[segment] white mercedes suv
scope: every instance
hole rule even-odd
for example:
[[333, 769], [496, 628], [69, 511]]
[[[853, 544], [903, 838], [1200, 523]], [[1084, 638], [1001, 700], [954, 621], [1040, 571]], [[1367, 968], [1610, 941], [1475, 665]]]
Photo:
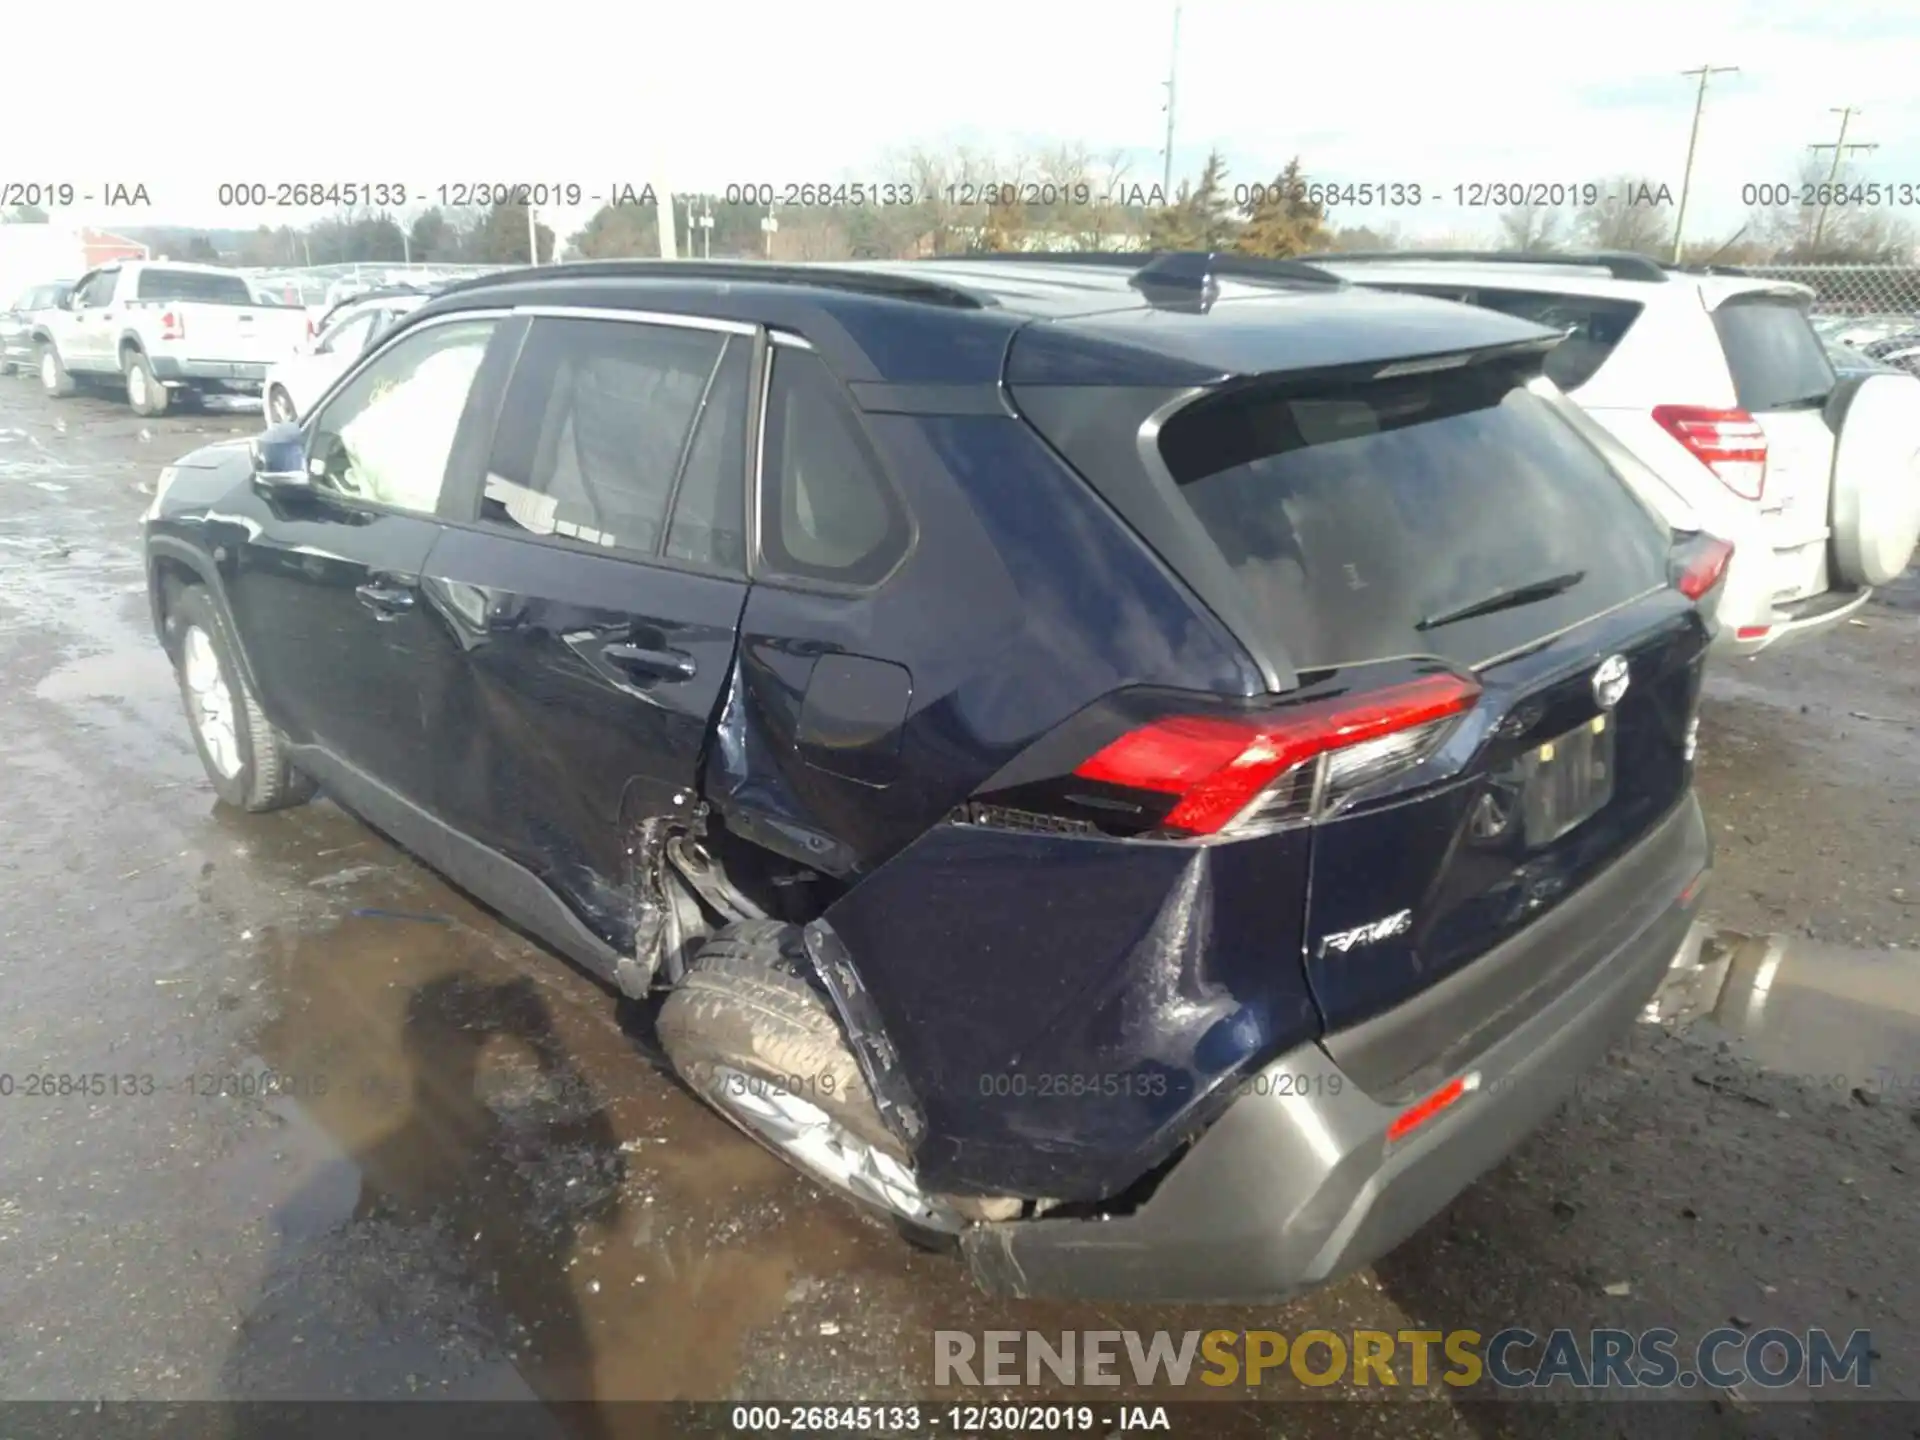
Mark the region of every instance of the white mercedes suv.
[[1705, 529], [1735, 546], [1718, 612], [1721, 650], [1745, 655], [1840, 623], [1906, 568], [1920, 535], [1920, 379], [1895, 373], [1837, 376], [1807, 315], [1814, 293], [1805, 286], [1728, 271], [1670, 268], [1641, 255], [1394, 251], [1301, 256], [1353, 283], [1444, 298], [1510, 313], [1567, 332], [1545, 369], [1597, 424], [1592, 437], [1639, 480], [1652, 503], [1676, 526]]

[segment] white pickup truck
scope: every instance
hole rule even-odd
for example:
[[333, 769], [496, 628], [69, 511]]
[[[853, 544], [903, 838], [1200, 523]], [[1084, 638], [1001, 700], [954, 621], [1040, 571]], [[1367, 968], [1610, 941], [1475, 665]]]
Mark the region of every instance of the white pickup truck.
[[78, 386], [112, 382], [123, 387], [133, 410], [145, 416], [163, 415], [176, 398], [219, 390], [257, 392], [270, 366], [294, 352], [307, 338], [307, 319], [303, 309], [261, 304], [243, 275], [217, 266], [152, 262], [123, 262], [91, 271], [77, 282], [64, 305], [40, 316], [33, 336], [42, 387], [53, 396], [71, 395]]

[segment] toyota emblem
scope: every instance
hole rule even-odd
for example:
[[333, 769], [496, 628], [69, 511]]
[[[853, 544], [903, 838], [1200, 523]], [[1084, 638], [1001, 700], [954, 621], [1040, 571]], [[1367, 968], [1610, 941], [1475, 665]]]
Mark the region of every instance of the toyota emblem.
[[1616, 707], [1628, 689], [1630, 681], [1629, 663], [1623, 655], [1615, 654], [1604, 660], [1596, 669], [1592, 678], [1592, 687], [1595, 700], [1603, 711], [1610, 711]]

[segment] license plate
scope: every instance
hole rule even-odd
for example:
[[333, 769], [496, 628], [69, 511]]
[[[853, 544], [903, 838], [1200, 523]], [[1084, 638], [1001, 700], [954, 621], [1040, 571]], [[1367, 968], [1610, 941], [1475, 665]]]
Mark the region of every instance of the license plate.
[[1545, 845], [1571, 831], [1607, 805], [1615, 791], [1616, 726], [1610, 716], [1601, 716], [1529, 751], [1516, 762], [1522, 781], [1522, 810], [1525, 842], [1529, 848]]

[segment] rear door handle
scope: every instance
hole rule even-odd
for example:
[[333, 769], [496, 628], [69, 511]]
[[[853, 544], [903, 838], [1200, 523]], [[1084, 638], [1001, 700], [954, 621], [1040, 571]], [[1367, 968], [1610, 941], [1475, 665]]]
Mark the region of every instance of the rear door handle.
[[607, 660], [633, 675], [672, 680], [692, 679], [696, 673], [694, 658], [684, 652], [668, 649], [651, 649], [623, 642], [618, 642], [605, 646], [602, 653]]
[[409, 587], [376, 583], [367, 583], [356, 587], [355, 593], [360, 602], [381, 619], [393, 619], [410, 610], [415, 602], [415, 592]]

